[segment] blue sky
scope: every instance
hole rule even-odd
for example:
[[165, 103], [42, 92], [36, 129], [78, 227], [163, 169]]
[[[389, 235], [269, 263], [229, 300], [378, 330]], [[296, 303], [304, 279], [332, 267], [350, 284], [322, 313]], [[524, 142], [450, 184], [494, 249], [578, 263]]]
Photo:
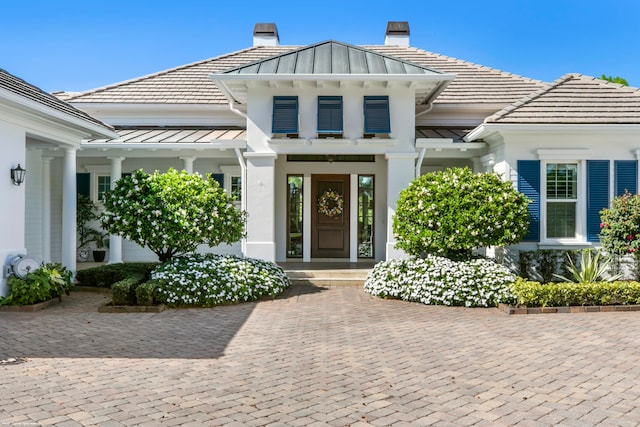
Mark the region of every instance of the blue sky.
[[0, 67], [48, 91], [80, 91], [102, 86], [248, 47], [252, 44], [252, 32], [255, 22], [275, 22], [279, 30], [281, 44], [308, 44], [330, 39], [356, 44], [383, 44], [386, 21], [410, 21], [412, 46], [538, 79], [552, 81], [570, 71], [599, 77], [602, 73], [626, 78], [632, 86], [640, 87], [640, 23], [640, 0], [623, 0], [614, 2], [566, 0], [378, 1], [324, 0], [320, 2], [300, 0], [257, 1], [185, 0], [177, 1], [95, 0], [72, 1], [4, 0], [0, 20]]

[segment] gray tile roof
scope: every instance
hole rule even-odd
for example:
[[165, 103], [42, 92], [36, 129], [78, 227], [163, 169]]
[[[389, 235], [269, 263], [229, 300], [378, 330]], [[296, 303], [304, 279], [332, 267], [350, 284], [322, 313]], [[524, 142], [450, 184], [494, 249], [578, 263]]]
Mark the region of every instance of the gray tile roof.
[[284, 74], [288, 75], [335, 74], [376, 74], [380, 75], [393, 74], [443, 74], [424, 66], [413, 64], [407, 61], [355, 46], [335, 41], [326, 41], [291, 51], [272, 57], [223, 71], [219, 74], [236, 74], [273, 75]]
[[132, 143], [206, 143], [227, 140], [246, 140], [246, 130], [241, 128], [195, 127], [138, 127], [134, 128], [117, 129], [118, 138], [110, 139], [94, 139], [86, 142]]
[[[222, 93], [209, 78], [210, 74], [234, 68], [273, 56], [289, 52], [300, 48], [300, 46], [275, 46], [271, 47], [254, 47], [127, 81], [77, 94], [61, 94], [71, 103], [152, 103], [175, 104], [226, 104], [227, 100]], [[531, 93], [546, 87], [546, 83], [493, 69], [411, 47], [376, 45], [362, 47], [377, 53], [450, 74], [456, 74], [456, 79], [450, 83], [434, 102], [439, 103], [467, 104], [471, 103], [508, 105]]]
[[532, 94], [507, 107], [486, 119], [485, 123], [553, 124], [640, 124], [640, 89], [623, 86], [592, 77], [575, 74], [567, 74], [552, 83], [549, 87]]
[[113, 129], [99, 120], [59, 99], [55, 96], [43, 91], [36, 87], [0, 68], [0, 88], [47, 107], [70, 116], [90, 123], [105, 128], [105, 130], [112, 131]]
[[434, 104], [466, 104], [470, 103], [487, 104], [508, 104], [514, 102], [531, 93], [546, 87], [547, 83], [513, 74], [454, 58], [412, 47], [390, 46], [362, 46], [368, 49], [405, 60], [450, 74], [455, 74], [456, 77], [435, 100]]

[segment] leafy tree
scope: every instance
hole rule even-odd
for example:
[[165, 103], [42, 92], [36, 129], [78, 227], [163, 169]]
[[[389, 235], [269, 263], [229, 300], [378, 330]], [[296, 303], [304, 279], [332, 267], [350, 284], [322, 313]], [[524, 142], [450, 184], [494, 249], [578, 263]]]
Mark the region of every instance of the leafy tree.
[[610, 82], [627, 86], [629, 85], [626, 79], [623, 78], [618, 76], [612, 77], [614, 76], [608, 76], [604, 74], [599, 78]]
[[515, 190], [511, 182], [503, 182], [497, 174], [475, 174], [468, 168], [451, 168], [444, 171], [425, 174], [411, 183], [409, 187], [401, 191], [393, 223], [393, 230], [397, 241], [396, 246], [412, 255], [421, 256], [427, 253], [442, 255], [451, 258], [469, 258], [474, 248], [512, 244], [521, 240], [526, 233], [529, 222], [527, 206], [529, 202], [525, 196]]
[[628, 192], [622, 195], [613, 199], [610, 208], [606, 208], [600, 211], [601, 220], [600, 229], [600, 240], [604, 249], [608, 254], [619, 255], [633, 254], [637, 256], [640, 254], [640, 195], [634, 195]]
[[173, 257], [194, 251], [199, 244], [215, 246], [221, 243], [233, 243], [244, 237], [244, 224], [245, 214], [237, 209], [216, 181], [210, 178], [204, 179], [198, 174], [190, 175], [184, 171], [179, 172], [171, 168], [167, 173], [156, 172], [152, 174], [139, 170], [130, 176], [123, 177], [118, 181], [115, 190], [105, 192], [104, 203], [105, 210], [101, 217], [102, 226], [111, 233], [121, 235], [125, 238], [151, 249], [162, 263]]

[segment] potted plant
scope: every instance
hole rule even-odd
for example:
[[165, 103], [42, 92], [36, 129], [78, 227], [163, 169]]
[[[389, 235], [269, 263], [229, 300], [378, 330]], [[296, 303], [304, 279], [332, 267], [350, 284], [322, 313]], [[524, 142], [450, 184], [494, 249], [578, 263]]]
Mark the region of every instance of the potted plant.
[[96, 244], [96, 248], [93, 251], [93, 257], [95, 262], [103, 262], [105, 258], [106, 252], [106, 248], [108, 248], [109, 242], [108, 238], [109, 234], [105, 232], [98, 230], [94, 230], [93, 235], [93, 240]]
[[78, 245], [77, 254], [77, 261], [86, 262], [89, 257], [89, 249], [88, 244], [94, 240], [94, 233], [97, 231], [89, 226], [90, 222], [98, 218], [96, 212], [95, 214], [96, 207], [95, 203], [86, 195], [79, 194], [77, 197], [76, 220], [77, 224]]

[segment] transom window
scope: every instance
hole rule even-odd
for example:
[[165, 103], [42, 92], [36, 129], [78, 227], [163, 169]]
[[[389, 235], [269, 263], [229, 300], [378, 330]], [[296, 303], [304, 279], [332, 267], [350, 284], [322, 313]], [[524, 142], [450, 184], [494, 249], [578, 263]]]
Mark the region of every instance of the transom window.
[[577, 183], [578, 181], [577, 164], [573, 163], [547, 163], [546, 168], [546, 238], [576, 238], [576, 219], [577, 197], [578, 192]]

